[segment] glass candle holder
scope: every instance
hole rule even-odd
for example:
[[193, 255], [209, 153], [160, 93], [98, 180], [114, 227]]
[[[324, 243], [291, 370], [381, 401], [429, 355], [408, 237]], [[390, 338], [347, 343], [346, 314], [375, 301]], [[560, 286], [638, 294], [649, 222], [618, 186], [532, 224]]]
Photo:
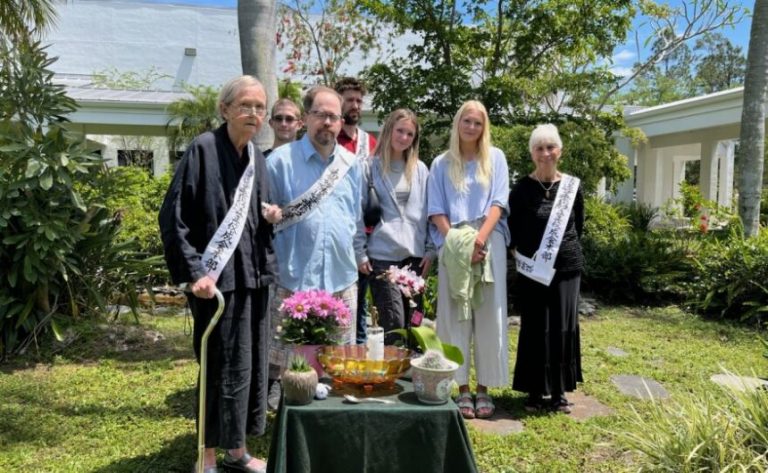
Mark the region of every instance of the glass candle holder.
[[384, 360], [384, 329], [379, 326], [373, 326], [367, 328], [366, 332], [367, 334], [366, 344], [367, 348], [367, 359], [374, 360]]

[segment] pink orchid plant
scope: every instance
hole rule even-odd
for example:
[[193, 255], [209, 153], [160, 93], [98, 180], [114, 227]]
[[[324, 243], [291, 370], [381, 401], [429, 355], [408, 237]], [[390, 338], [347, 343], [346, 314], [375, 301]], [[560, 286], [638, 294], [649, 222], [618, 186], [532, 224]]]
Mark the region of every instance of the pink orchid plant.
[[307, 345], [327, 345], [339, 343], [342, 329], [348, 326], [351, 320], [351, 314], [349, 308], [339, 299], [324, 290], [308, 290], [297, 292], [283, 300], [279, 309], [285, 316], [283, 324], [278, 330], [283, 341], [289, 343]]
[[425, 283], [424, 279], [411, 269], [409, 265], [402, 268], [392, 265], [382, 276], [391, 283], [396, 285], [405, 297], [411, 299], [425, 290]]

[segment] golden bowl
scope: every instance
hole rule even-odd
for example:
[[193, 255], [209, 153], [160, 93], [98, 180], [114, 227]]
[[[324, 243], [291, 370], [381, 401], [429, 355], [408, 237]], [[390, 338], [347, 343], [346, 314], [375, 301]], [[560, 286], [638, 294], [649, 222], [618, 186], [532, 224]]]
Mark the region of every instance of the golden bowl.
[[367, 349], [365, 345], [341, 345], [337, 346], [325, 346], [319, 349], [317, 357], [326, 372], [335, 382], [359, 385], [369, 385], [392, 384], [410, 367], [410, 359], [411, 351], [404, 348], [392, 346], [384, 346], [384, 360], [373, 360], [367, 359]]

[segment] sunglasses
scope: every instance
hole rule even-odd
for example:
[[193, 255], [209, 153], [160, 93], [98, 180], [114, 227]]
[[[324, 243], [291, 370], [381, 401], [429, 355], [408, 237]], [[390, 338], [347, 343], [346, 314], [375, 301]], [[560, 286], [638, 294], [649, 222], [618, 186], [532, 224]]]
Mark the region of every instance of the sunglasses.
[[271, 118], [275, 122], [283, 122], [289, 124], [291, 124], [298, 120], [296, 117], [288, 115], [276, 115]]

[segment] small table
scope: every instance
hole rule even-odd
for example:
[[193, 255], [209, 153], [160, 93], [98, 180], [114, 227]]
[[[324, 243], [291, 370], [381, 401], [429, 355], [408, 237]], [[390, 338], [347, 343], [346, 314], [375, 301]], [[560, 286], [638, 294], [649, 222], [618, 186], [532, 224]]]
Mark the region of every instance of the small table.
[[375, 394], [379, 397], [394, 400], [395, 404], [366, 403], [356, 404], [345, 403], [341, 394], [351, 393], [359, 397], [366, 395], [353, 387], [333, 390], [328, 399], [301, 406], [281, 405], [274, 428], [268, 462], [267, 473], [477, 473], [474, 457], [464, 422], [454, 402], [434, 406], [420, 403], [413, 392], [412, 383], [399, 379], [394, 388]]

